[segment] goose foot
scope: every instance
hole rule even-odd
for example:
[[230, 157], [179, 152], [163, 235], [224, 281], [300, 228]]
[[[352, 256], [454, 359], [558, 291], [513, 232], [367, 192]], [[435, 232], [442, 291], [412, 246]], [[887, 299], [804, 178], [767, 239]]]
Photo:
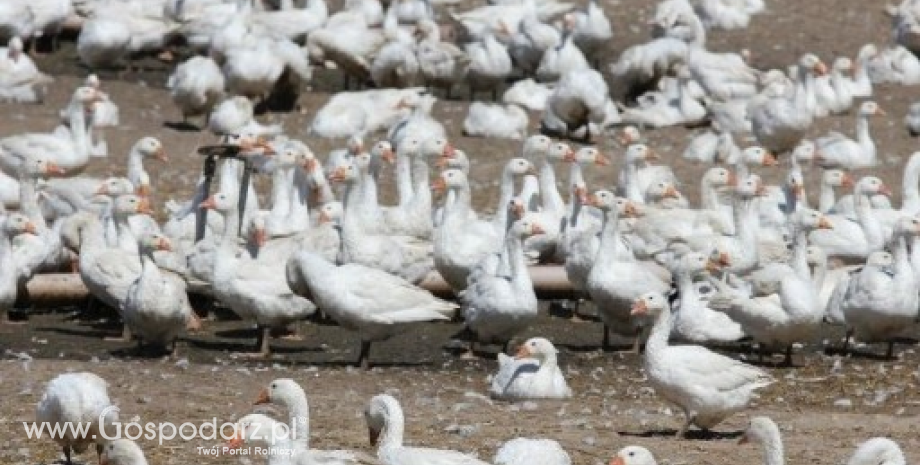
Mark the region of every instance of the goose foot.
[[788, 345], [785, 352], [785, 356], [783, 364], [784, 367], [794, 367], [793, 362], [792, 345]]
[[71, 447], [69, 446], [63, 446], [63, 452], [65, 456], [65, 463], [68, 465], [72, 465], [71, 455], [72, 451]]
[[267, 327], [260, 327], [259, 336], [257, 340], [257, 346], [258, 352], [262, 358], [268, 358], [270, 355], [270, 348], [271, 328]]
[[460, 359], [465, 360], [477, 360], [478, 358], [475, 353], [475, 342], [470, 342], [468, 349], [462, 355], [461, 353]]
[[105, 337], [104, 339], [105, 341], [122, 342], [130, 342], [132, 339], [132, 333], [129, 326], [127, 324], [123, 324], [123, 327], [121, 336], [115, 337]]
[[853, 329], [847, 329], [843, 344], [841, 349], [841, 353], [845, 355], [848, 354], [849, 348], [849, 344], [850, 340], [853, 335]]
[[371, 341], [361, 341], [358, 364], [362, 369], [367, 370], [370, 368], [369, 363], [369, 354], [371, 345]]
[[610, 329], [605, 323], [603, 326], [603, 330], [602, 349], [604, 352], [608, 352], [612, 350], [610, 343]]
[[0, 323], [7, 325], [23, 325], [29, 322], [25, 319], [15, 320], [11, 318], [10, 312], [0, 312]]
[[894, 358], [893, 354], [893, 350], [895, 341], [893, 340], [888, 341], [888, 345], [886, 353], [886, 359], [890, 360]]
[[186, 323], [186, 331], [194, 333], [200, 331], [202, 328], [202, 322], [201, 318], [197, 316], [193, 311], [189, 317]]
[[96, 443], [95, 448], [97, 453], [97, 457], [98, 463], [102, 463], [102, 459], [101, 458], [104, 448], [105, 447], [101, 444]]
[[179, 348], [178, 339], [172, 342], [169, 348], [169, 353], [168, 357], [172, 360], [178, 360], [179, 356]]
[[687, 433], [692, 422], [692, 420], [689, 416], [686, 421], [678, 431], [675, 435], [675, 438], [683, 439], [686, 438]]

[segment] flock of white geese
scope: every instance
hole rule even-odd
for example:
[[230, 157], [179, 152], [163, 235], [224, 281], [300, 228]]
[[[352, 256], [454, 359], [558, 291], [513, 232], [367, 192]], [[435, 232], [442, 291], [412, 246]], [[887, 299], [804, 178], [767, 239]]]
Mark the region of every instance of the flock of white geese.
[[[689, 425], [709, 429], [748, 405], [755, 391], [774, 382], [767, 372], [703, 347], [752, 339], [763, 355], [780, 350], [791, 365], [793, 345], [814, 341], [825, 323], [847, 327], [843, 350], [852, 342], [885, 343], [890, 358], [895, 340], [919, 318], [920, 290], [920, 151], [905, 164], [900, 206], [891, 204], [891, 189], [873, 175], [854, 179], [849, 171], [878, 163], [868, 120], [885, 113], [871, 98], [875, 84], [919, 85], [920, 1], [907, 0], [887, 12], [894, 18], [893, 45], [861, 47], [854, 59], [839, 56], [829, 67], [816, 55], [804, 54], [785, 70], [759, 70], [748, 65], [749, 52], [715, 53], [705, 47], [710, 30], [744, 28], [765, 6], [758, 0], [663, 0], [649, 21], [653, 39], [625, 50], [606, 69], [615, 89], [598, 68], [613, 32], [597, 2], [582, 7], [552, 0], [506, 0], [471, 9], [444, 0], [351, 0], [331, 15], [324, 0], [281, 1], [276, 9], [260, 1], [176, 0], [9, 0], [0, 5], [0, 34], [10, 40], [0, 54], [0, 99], [40, 103], [52, 78], [38, 71], [29, 55], [43, 36], [55, 37], [66, 25], [80, 24], [77, 52], [90, 70], [132, 65], [133, 58], [149, 52], [173, 61], [179, 43], [198, 54], [178, 64], [166, 85], [183, 118], [204, 115], [207, 127], [271, 180], [270, 204], [261, 206], [253, 186], [243, 186], [241, 159], [221, 159], [217, 192], [206, 192], [203, 179], [190, 199], [169, 202], [167, 222], [156, 223], [148, 196], [157, 186], [143, 166], [150, 159], [167, 160], [165, 144], [153, 137], [138, 139], [127, 156], [127, 176], [99, 179], [80, 174], [93, 157], [110, 157], [103, 130], [119, 124], [119, 113], [95, 74], [73, 92], [56, 129], [0, 138], [0, 304], [3, 316], [17, 316], [28, 300], [25, 283], [37, 273], [71, 267], [97, 301], [116, 309], [124, 322], [124, 338], [173, 349], [181, 332], [201, 326], [187, 294], [207, 294], [260, 329], [256, 356], [269, 355], [271, 334], [318, 311], [361, 337], [359, 362], [367, 367], [371, 345], [420, 324], [463, 318], [472, 356], [476, 344], [507, 344], [536, 321], [539, 305], [528, 265], [562, 264], [573, 288], [591, 301], [604, 327], [604, 346], [612, 332], [645, 344], [645, 373], [658, 394], [681, 408]], [[449, 142], [444, 126], [431, 115], [436, 93], [466, 86], [471, 96], [504, 90], [501, 104], [473, 103], [463, 124], [466, 135], [521, 139], [521, 153], [504, 165], [494, 216], [474, 212], [469, 166], [477, 160]], [[310, 137], [348, 137], [347, 145], [321, 159], [302, 141], [253, 117], [258, 103], [307, 88], [315, 67], [334, 68], [366, 90], [337, 92], [312, 118]], [[536, 337], [525, 342], [515, 359], [502, 354], [490, 391], [496, 398], [570, 397], [550, 341]], [[682, 157], [713, 166], [701, 177], [701, 203], [692, 207], [680, 190], [677, 176], [644, 141], [641, 130], [706, 122], [713, 125], [690, 142]], [[400, 409], [394, 398], [376, 397], [369, 406], [368, 423], [384, 434], [378, 459], [388, 464], [473, 463], [473, 458], [448, 452], [403, 447]], [[55, 421], [69, 402], [89, 408], [107, 403], [105, 383], [92, 375], [64, 375], [50, 385], [38, 412]], [[611, 162], [595, 145], [615, 125], [623, 159], [615, 188], [588, 191], [584, 172]], [[833, 132], [811, 141], [803, 138], [816, 119], [850, 111], [856, 120], [854, 136]], [[747, 437], [768, 444], [768, 464], [783, 462], [778, 430], [769, 420], [755, 419]], [[435, 270], [458, 296], [457, 303], [439, 299], [419, 286]], [[378, 203], [380, 172], [395, 170], [396, 205]], [[819, 203], [812, 209], [805, 191], [804, 171], [822, 169]], [[781, 185], [768, 186], [756, 172], [783, 159], [787, 173]], [[651, 465], [649, 452], [626, 448], [614, 460], [617, 465]], [[143, 463], [134, 453], [108, 449], [114, 463]], [[920, 132], [920, 105], [904, 117], [910, 132]], [[542, 134], [527, 135], [533, 113], [539, 114]], [[900, 452], [881, 461], [852, 463], [904, 463]], [[556, 179], [559, 168], [569, 172], [563, 190]], [[196, 221], [203, 216], [205, 235], [198, 239]]]

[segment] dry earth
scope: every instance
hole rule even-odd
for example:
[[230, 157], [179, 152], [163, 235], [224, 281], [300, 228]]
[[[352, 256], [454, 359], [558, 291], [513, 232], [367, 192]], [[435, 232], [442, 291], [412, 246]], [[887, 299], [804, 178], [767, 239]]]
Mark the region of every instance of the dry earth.
[[[72, 306], [34, 315], [26, 326], [0, 326], [0, 399], [0, 464], [45, 464], [59, 459], [59, 451], [49, 440], [27, 440], [21, 422], [30, 420], [45, 383], [59, 372], [89, 369], [110, 381], [110, 392], [127, 420], [136, 416], [141, 422], [230, 421], [253, 410], [251, 402], [260, 388], [275, 377], [292, 377], [303, 384], [311, 397], [315, 447], [368, 449], [361, 411], [370, 395], [388, 390], [401, 399], [408, 415], [407, 439], [412, 444], [461, 449], [489, 459], [502, 441], [519, 436], [559, 439], [578, 464], [604, 464], [617, 449], [633, 442], [652, 448], [661, 462], [719, 464], [760, 461], [759, 451], [753, 446], [736, 446], [729, 434], [680, 442], [668, 436], [680, 423], [678, 413], [658, 399], [644, 381], [639, 358], [632, 354], [599, 352], [600, 326], [545, 316], [523, 336], [546, 335], [562, 349], [561, 361], [577, 395], [566, 402], [493, 403], [482, 396], [495, 361], [461, 362], [441, 349], [458, 324], [433, 325], [375, 346], [371, 360], [379, 367], [367, 373], [346, 367], [355, 357], [357, 339], [335, 326], [304, 323], [302, 342], [284, 341], [274, 345], [279, 357], [269, 362], [246, 362], [233, 356], [253, 343], [254, 331], [239, 321], [209, 321], [204, 331], [185, 338], [180, 362], [136, 356], [129, 345], [102, 341], [102, 337], [118, 332], [111, 315], [82, 315]], [[913, 346], [902, 346], [899, 360], [885, 361], [867, 355], [883, 349], [874, 346], [851, 358], [825, 354], [825, 345], [839, 340], [840, 330], [828, 328], [825, 341], [802, 349], [797, 368], [770, 368], [779, 381], [767, 389], [748, 413], [770, 415], [780, 423], [791, 463], [840, 464], [858, 442], [875, 435], [888, 435], [899, 442], [911, 461], [920, 459], [919, 418], [920, 357]], [[882, 11], [885, 2], [870, 0], [767, 0], [769, 11], [755, 18], [748, 30], [710, 33], [709, 46], [717, 50], [751, 49], [758, 68], [784, 67], [808, 50], [830, 62], [838, 53], [852, 56], [863, 42], [887, 42], [889, 21]], [[120, 107], [123, 125], [107, 132], [111, 158], [93, 160], [88, 172], [96, 176], [123, 173], [126, 149], [142, 135], [161, 137], [173, 159], [168, 165], [152, 165], [159, 200], [185, 197], [197, 178], [201, 160], [194, 152], [197, 145], [214, 142], [210, 133], [172, 129], [178, 115], [163, 86], [170, 67], [147, 59], [138, 73], [103, 73], [105, 89]], [[0, 135], [51, 129], [57, 122], [57, 113], [86, 72], [77, 64], [72, 42], [65, 42], [61, 50], [40, 60], [40, 67], [55, 75], [57, 81], [44, 105], [26, 106], [3, 104]], [[495, 172], [503, 161], [517, 152], [519, 143], [463, 138], [459, 130], [468, 102], [443, 100], [434, 109], [456, 143], [475, 159], [472, 176], [478, 183], [475, 202], [481, 209], [492, 209], [497, 199]], [[908, 106], [919, 94], [916, 88], [881, 87], [875, 97], [890, 116], [871, 122], [883, 164], [874, 171], [893, 186], [899, 186], [902, 165], [916, 145], [900, 122]], [[641, 0], [603, 1], [617, 33], [609, 57], [647, 37], [644, 23], [655, 3]], [[340, 85], [334, 72], [321, 72], [312, 92], [304, 94], [299, 101], [306, 114], [266, 114], [262, 121], [282, 122], [291, 135], [304, 138], [311, 116]], [[209, 440], [171, 441], [161, 446], [142, 440], [150, 464], [237, 463], [240, 458], [199, 456], [196, 447], [216, 444]], [[676, 159], [694, 130], [672, 128], [647, 134], [651, 145], [668, 159], [685, 181], [684, 190], [694, 199], [700, 170]], [[830, 129], [852, 132], [853, 114], [821, 120], [810, 134], [817, 137]], [[604, 143], [615, 165], [591, 174], [592, 187], [610, 186], [620, 157], [614, 146]], [[735, 416], [718, 428], [723, 432], [737, 432], [745, 426], [748, 414]], [[318, 154], [342, 143], [306, 138]], [[92, 454], [83, 454], [78, 460], [93, 463]]]

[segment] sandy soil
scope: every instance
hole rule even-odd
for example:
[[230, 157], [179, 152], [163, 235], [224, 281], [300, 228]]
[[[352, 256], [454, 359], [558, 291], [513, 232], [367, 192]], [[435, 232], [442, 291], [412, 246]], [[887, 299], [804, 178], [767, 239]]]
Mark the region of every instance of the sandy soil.
[[[665, 464], [759, 462], [756, 447], [735, 445], [731, 434], [680, 442], [668, 436], [680, 425], [679, 414], [660, 400], [646, 384], [637, 355], [597, 351], [602, 329], [595, 323], [581, 323], [545, 316], [523, 336], [544, 335], [556, 342], [576, 397], [566, 402], [494, 403], [483, 398], [495, 361], [459, 361], [441, 347], [460, 327], [455, 324], [434, 325], [375, 346], [371, 360], [379, 367], [365, 373], [347, 367], [356, 357], [357, 339], [334, 325], [307, 323], [300, 325], [305, 340], [274, 342], [277, 358], [267, 362], [242, 361], [233, 355], [254, 344], [254, 331], [242, 322], [225, 319], [207, 322], [205, 331], [185, 337], [180, 362], [139, 356], [129, 344], [102, 341], [119, 330], [112, 314], [84, 316], [75, 308], [59, 308], [32, 316], [27, 326], [0, 326], [0, 345], [6, 360], [0, 362], [0, 424], [4, 425], [0, 447], [0, 463], [47, 464], [59, 458], [59, 450], [47, 440], [27, 440], [20, 422], [31, 420], [45, 383], [55, 375], [67, 370], [90, 370], [106, 378], [125, 419], [137, 416], [140, 422], [230, 421], [254, 409], [250, 404], [261, 387], [275, 377], [292, 377], [303, 384], [311, 397], [315, 447], [368, 449], [361, 411], [370, 395], [389, 390], [402, 400], [408, 416], [407, 440], [413, 444], [461, 449], [489, 459], [501, 442], [519, 436], [557, 438], [579, 464], [604, 464], [617, 449], [633, 442], [650, 447]], [[797, 356], [798, 368], [772, 368], [778, 382], [766, 390], [749, 414], [769, 414], [781, 424], [791, 463], [841, 463], [857, 442], [878, 434], [896, 438], [912, 461], [920, 458], [917, 416], [920, 412], [920, 358], [913, 347], [901, 346], [899, 360], [882, 361], [870, 355], [884, 349], [870, 346], [852, 358], [825, 354], [826, 345], [839, 341], [840, 330], [828, 327], [824, 341], [802, 349]], [[784, 67], [808, 50], [830, 62], [838, 53], [852, 56], [863, 42], [887, 42], [890, 25], [881, 1], [768, 0], [770, 11], [755, 18], [748, 31], [712, 32], [708, 43], [715, 50], [751, 49], [759, 68]], [[158, 200], [184, 198], [197, 178], [201, 161], [194, 148], [216, 140], [208, 133], [173, 129], [179, 115], [162, 87], [171, 67], [153, 60], [142, 60], [140, 72], [102, 73], [105, 89], [120, 106], [123, 125], [107, 132], [111, 157], [93, 160], [87, 173], [98, 176], [123, 173], [126, 150], [142, 135], [161, 137], [172, 157], [168, 165], [151, 164]], [[0, 136], [26, 131], [50, 130], [57, 123], [58, 111], [87, 71], [78, 66], [72, 42], [65, 42], [62, 49], [38, 62], [57, 79], [45, 104], [32, 106], [1, 104]], [[441, 101], [434, 112], [445, 123], [455, 144], [475, 159], [472, 178], [478, 180], [475, 202], [480, 209], [492, 209], [497, 199], [495, 172], [504, 160], [518, 152], [519, 142], [464, 138], [459, 132], [468, 101]], [[894, 187], [900, 185], [901, 167], [916, 145], [900, 122], [909, 103], [919, 95], [916, 88], [878, 87], [876, 98], [890, 116], [871, 122], [883, 164], [874, 171]], [[643, 25], [654, 4], [640, 0], [603, 1], [617, 33], [610, 49], [610, 58], [648, 35]], [[281, 122], [292, 136], [303, 137], [313, 114], [341, 84], [335, 72], [318, 72], [318, 83], [298, 101], [306, 114], [262, 114], [263, 122]], [[672, 128], [647, 134], [650, 143], [686, 180], [683, 190], [696, 199], [699, 169], [676, 159], [695, 130]], [[195, 447], [214, 445], [214, 440], [174, 441], [162, 445], [142, 440], [150, 464], [236, 463], [240, 458], [200, 458]], [[809, 135], [818, 136], [831, 129], [852, 133], [853, 114], [820, 120]], [[592, 187], [610, 186], [621, 155], [606, 141], [602, 147], [613, 155], [615, 165], [589, 174]], [[737, 415], [718, 428], [722, 432], [737, 432], [746, 425], [746, 415]], [[306, 139], [319, 155], [343, 142]], [[79, 460], [93, 463], [92, 454], [83, 454]], [[776, 170], [767, 176], [776, 180], [782, 173]]]

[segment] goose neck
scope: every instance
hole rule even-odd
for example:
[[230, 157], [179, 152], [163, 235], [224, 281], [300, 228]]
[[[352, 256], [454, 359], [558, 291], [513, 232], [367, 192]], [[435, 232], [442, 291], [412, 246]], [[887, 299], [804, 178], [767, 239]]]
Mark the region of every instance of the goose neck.
[[500, 230], [504, 230], [507, 221], [508, 213], [508, 206], [514, 195], [514, 175], [510, 166], [506, 166], [502, 173], [499, 191], [499, 201], [493, 223]]
[[510, 268], [512, 279], [516, 286], [527, 292], [533, 292], [531, 280], [524, 257], [522, 239], [513, 233], [509, 233], [506, 239], [506, 259]]
[[768, 437], [763, 442], [763, 460], [765, 465], [784, 465], [785, 461], [783, 444], [782, 443], [781, 437], [779, 437], [778, 431], [771, 431]]
[[133, 147], [129, 153], [127, 159], [127, 178], [133, 183], [138, 184], [145, 171], [143, 164], [143, 155], [137, 147]]
[[413, 190], [411, 174], [411, 161], [409, 155], [403, 150], [397, 150], [396, 157], [396, 180], [399, 205], [404, 206], [409, 203], [413, 195]]
[[556, 176], [554, 168], [551, 162], [546, 158], [541, 165], [539, 180], [540, 180], [540, 191], [544, 209], [551, 211], [557, 212], [564, 209], [564, 201], [561, 196], [556, 185]]
[[820, 212], [827, 213], [833, 208], [836, 202], [836, 195], [833, 186], [823, 181], [820, 186], [819, 201], [818, 207]]
[[36, 178], [28, 174], [20, 175], [19, 183], [20, 189], [20, 211], [28, 217], [32, 221], [39, 221], [44, 225], [44, 221], [39, 207], [36, 190]]
[[904, 173], [902, 181], [902, 210], [909, 214], [916, 214], [920, 209], [920, 180], [920, 155], [915, 154], [909, 160]]
[[644, 203], [644, 197], [642, 192], [638, 183], [638, 169], [637, 162], [633, 161], [628, 161], [624, 166], [625, 195], [630, 201], [640, 203], [640, 204]]
[[668, 347], [668, 341], [670, 334], [673, 320], [671, 308], [668, 304], [665, 304], [655, 321], [649, 335], [646, 345], [646, 364], [650, 361], [659, 361]]
[[288, 406], [289, 422], [292, 429], [292, 439], [296, 442], [302, 445], [305, 449], [309, 449], [309, 429], [310, 425], [309, 418], [309, 404], [305, 395], [296, 397]]
[[791, 263], [792, 267], [799, 276], [805, 279], [808, 279], [810, 275], [807, 258], [808, 236], [808, 232], [806, 229], [799, 226], [796, 231], [794, 240]]
[[876, 149], [875, 144], [870, 134], [869, 121], [869, 115], [859, 114], [856, 120], [856, 136], [858, 144], [860, 145], [865, 155], [871, 158], [870, 163], [874, 161]]
[[391, 406], [386, 409], [385, 425], [381, 433], [379, 449], [398, 448], [402, 447], [403, 443], [404, 429], [404, 418], [402, 410], [399, 406]]
[[615, 207], [605, 211], [600, 242], [596, 255], [596, 262], [604, 264], [610, 264], [614, 262], [616, 254], [616, 245], [619, 240], [618, 221], [618, 212]]

